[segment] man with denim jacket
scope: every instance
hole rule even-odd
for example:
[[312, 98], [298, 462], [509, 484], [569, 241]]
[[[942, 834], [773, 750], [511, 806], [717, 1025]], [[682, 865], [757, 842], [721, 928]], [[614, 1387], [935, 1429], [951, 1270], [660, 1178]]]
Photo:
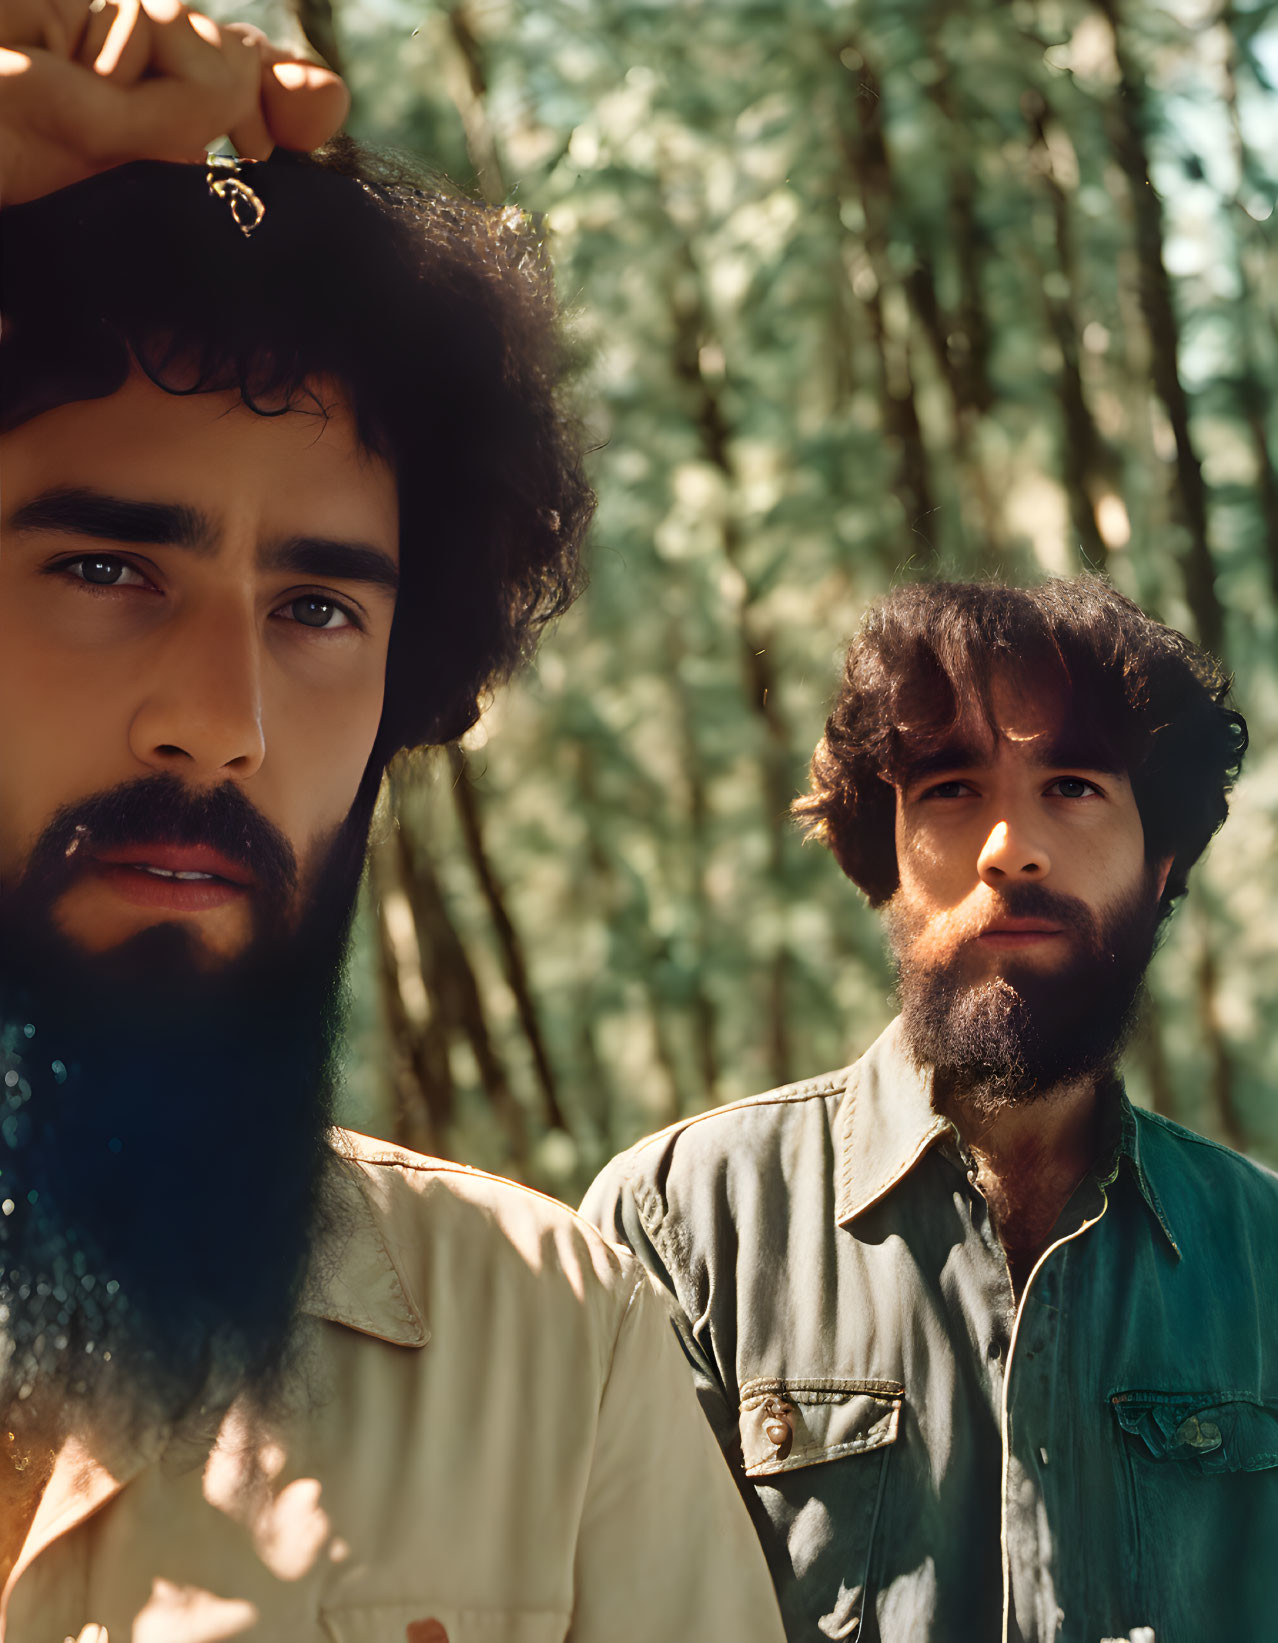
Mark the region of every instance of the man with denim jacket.
[[1158, 932], [1225, 810], [1247, 739], [1216, 664], [1093, 577], [1033, 588], [934, 584], [899, 589], [868, 614], [797, 812], [884, 916], [899, 977], [900, 1016], [855, 1065], [678, 1124], [614, 1160], [589, 1192], [586, 1212], [635, 1252], [664, 1287], [709, 1420], [735, 1469], [768, 1554], [790, 1639], [1184, 1643], [1273, 1635], [1278, 1596], [1278, 1183], [1268, 1171], [1129, 1102], [1115, 1071]]

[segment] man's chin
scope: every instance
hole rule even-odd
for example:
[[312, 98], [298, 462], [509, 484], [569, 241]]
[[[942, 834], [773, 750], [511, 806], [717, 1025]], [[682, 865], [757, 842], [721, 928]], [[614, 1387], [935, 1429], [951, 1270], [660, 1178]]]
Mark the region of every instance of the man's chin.
[[[202, 973], [214, 972], [243, 955], [253, 943], [253, 930], [247, 909], [242, 903], [188, 912], [133, 904], [96, 879], [79, 880], [60, 897], [54, 909], [54, 926], [68, 949], [108, 967], [114, 955], [124, 955], [154, 939], [161, 947], [166, 940], [187, 955], [186, 962]], [[161, 939], [157, 932], [170, 932]]]
[[1085, 960], [1045, 971], [1036, 965], [1004, 965], [997, 974], [971, 982], [945, 970], [925, 972], [902, 967], [900, 998], [905, 1033], [916, 1060], [934, 1069], [940, 1088], [988, 1111], [1040, 1099], [1084, 1079], [1097, 1080], [1112, 1072], [1138, 1017], [1144, 962], [1124, 969]]

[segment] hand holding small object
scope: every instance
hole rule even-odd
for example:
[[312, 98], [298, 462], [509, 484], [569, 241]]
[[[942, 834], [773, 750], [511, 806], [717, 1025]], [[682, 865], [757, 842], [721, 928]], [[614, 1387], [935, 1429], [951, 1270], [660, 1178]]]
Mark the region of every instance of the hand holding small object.
[[339, 128], [349, 108], [348, 92], [337, 74], [273, 45], [260, 30], [244, 24], [220, 25], [174, 0], [0, 0], [0, 205], [20, 204], [130, 160], [147, 159], [204, 163], [208, 144], [226, 134], [246, 159], [266, 159], [276, 145], [304, 151], [318, 146]]

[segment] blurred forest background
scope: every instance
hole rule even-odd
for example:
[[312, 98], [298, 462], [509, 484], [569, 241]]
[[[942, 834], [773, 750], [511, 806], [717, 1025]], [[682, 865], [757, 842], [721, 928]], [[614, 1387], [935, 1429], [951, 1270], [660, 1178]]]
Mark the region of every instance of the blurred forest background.
[[1137, 1100], [1278, 1163], [1278, 419], [1278, 20], [1261, 0], [305, 0], [290, 14], [255, 1], [219, 13], [297, 27], [351, 80], [355, 136], [416, 151], [464, 186], [542, 217], [583, 364], [579, 395], [598, 447], [592, 469], [601, 500], [586, 596], [464, 742], [399, 770], [388, 796], [354, 957], [355, 1033], [345, 1116], [357, 1126], [518, 1176], [572, 1199], [611, 1152], [674, 1118], [851, 1060], [893, 1013], [877, 922], [821, 849], [802, 846], [787, 817], [863, 606], [901, 578], [940, 571], [1024, 578], [1090, 567], [1225, 658], [1252, 727], [1253, 751], [1229, 821], [1156, 961], [1151, 1009], [1130, 1070]]

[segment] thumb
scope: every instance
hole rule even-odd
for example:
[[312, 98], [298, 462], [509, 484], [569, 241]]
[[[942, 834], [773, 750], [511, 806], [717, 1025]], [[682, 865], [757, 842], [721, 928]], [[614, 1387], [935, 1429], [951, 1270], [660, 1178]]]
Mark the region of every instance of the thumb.
[[350, 96], [345, 84], [332, 70], [288, 57], [266, 46], [263, 50], [261, 106], [271, 138], [283, 148], [307, 152], [320, 146], [338, 131], [350, 110]]

